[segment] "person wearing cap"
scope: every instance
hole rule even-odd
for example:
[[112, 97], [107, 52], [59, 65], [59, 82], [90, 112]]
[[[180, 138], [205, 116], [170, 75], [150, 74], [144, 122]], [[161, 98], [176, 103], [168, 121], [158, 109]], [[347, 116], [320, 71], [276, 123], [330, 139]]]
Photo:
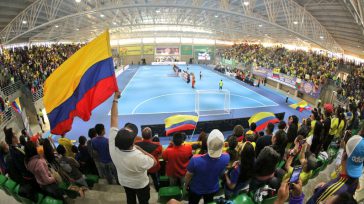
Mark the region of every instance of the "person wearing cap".
[[184, 144], [185, 137], [185, 133], [177, 132], [172, 135], [173, 136], [172, 140], [169, 145], [162, 154], [162, 158], [166, 161], [166, 174], [169, 178], [170, 182], [170, 185], [178, 185], [183, 186], [184, 184], [184, 177], [187, 171], [187, 166], [192, 156], [192, 146], [188, 144]]
[[95, 128], [97, 135], [97, 136], [92, 139], [91, 144], [94, 151], [96, 151], [100, 161], [100, 167], [99, 165], [102, 174], [107, 180], [109, 184], [113, 184], [114, 180], [117, 182], [117, 175], [116, 170], [109, 151], [109, 139], [105, 137], [105, 128], [103, 124], [96, 124]]
[[222, 154], [224, 143], [224, 137], [222, 133], [218, 130], [214, 128], [209, 135], [207, 140], [208, 154], [195, 156], [191, 158], [190, 162], [187, 167], [187, 171], [185, 179], [185, 187], [188, 192], [189, 190], [189, 204], [198, 204], [201, 198], [203, 198], [205, 204], [213, 201], [213, 197], [219, 190], [219, 178], [226, 168], [230, 160], [230, 156], [226, 153]]
[[333, 111], [333, 105], [331, 104], [324, 104], [324, 114], [325, 118], [323, 122], [324, 129], [323, 134], [323, 140], [322, 147], [324, 151], [328, 151], [327, 150], [333, 138], [333, 135], [330, 135], [331, 123], [331, 115]]
[[127, 198], [127, 204], [135, 204], [137, 203], [136, 199], [138, 198], [138, 204], [148, 204], [150, 196], [149, 178], [146, 171], [155, 166], [157, 162], [154, 156], [148, 153], [138, 146], [134, 144], [136, 134], [133, 129], [126, 128], [118, 129], [118, 108], [117, 103], [120, 96], [120, 91], [115, 92], [111, 110], [111, 126], [109, 138], [109, 149], [111, 157], [116, 167], [120, 185], [124, 188]]
[[339, 176], [325, 184], [326, 183], [320, 183], [316, 189], [314, 193], [307, 203], [310, 204], [323, 202], [335, 195], [345, 192], [354, 195], [359, 183], [359, 178], [362, 174], [363, 170], [364, 154], [364, 140], [360, 135], [355, 135], [350, 138], [346, 144], [345, 149], [342, 157], [341, 164], [343, 168]]

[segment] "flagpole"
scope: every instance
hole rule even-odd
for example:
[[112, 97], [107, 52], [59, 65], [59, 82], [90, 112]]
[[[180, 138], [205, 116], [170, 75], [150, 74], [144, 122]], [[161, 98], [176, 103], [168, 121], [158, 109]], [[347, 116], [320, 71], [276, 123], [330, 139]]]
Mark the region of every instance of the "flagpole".
[[193, 137], [198, 124], [199, 119], [199, 115], [198, 117], [198, 121], [197, 119], [196, 125], [193, 131], [189, 141], [193, 141], [192, 140]]

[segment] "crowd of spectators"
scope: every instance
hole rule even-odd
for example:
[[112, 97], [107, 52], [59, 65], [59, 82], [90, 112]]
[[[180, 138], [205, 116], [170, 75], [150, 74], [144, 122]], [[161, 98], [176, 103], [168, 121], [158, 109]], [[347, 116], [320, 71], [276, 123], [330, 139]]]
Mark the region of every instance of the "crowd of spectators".
[[44, 82], [49, 75], [60, 65], [74, 53], [81, 48], [82, 44], [55, 44], [48, 46], [42, 46], [20, 47], [12, 49], [3, 49], [0, 58], [0, 87], [2, 88], [10, 84], [20, 80], [23, 83], [33, 92], [39, 89], [41, 89]]
[[[296, 50], [290, 50], [283, 47], [276, 46], [274, 47], [265, 47], [261, 44], [253, 44], [243, 43], [234, 45], [230, 48], [227, 48], [219, 51], [218, 55], [224, 58], [234, 60], [249, 66], [253, 66], [271, 69], [278, 69], [281, 73], [302, 79], [309, 82], [312, 82], [317, 85], [324, 84], [326, 83], [328, 79], [334, 80], [339, 87], [337, 92], [339, 100], [344, 100], [357, 101], [364, 97], [364, 73], [363, 64], [359, 64], [341, 59], [327, 56], [327, 54], [312, 51]], [[346, 67], [350, 67], [351, 72], [345, 79], [338, 76], [338, 69], [339, 65], [345, 65]]]
[[[70, 183], [82, 187], [70, 189], [82, 195], [88, 186], [84, 174], [95, 174], [107, 179], [109, 184], [119, 184], [125, 189], [128, 204], [141, 203], [148, 203], [150, 196], [149, 175], [157, 192], [160, 188], [160, 173], [164, 167], [171, 186], [178, 186], [187, 190], [189, 203], [199, 203], [201, 198], [206, 203], [212, 202], [220, 190], [224, 190], [224, 200], [232, 199], [241, 193], [251, 192], [256, 203], [273, 196], [277, 196], [276, 203], [282, 203], [289, 198], [292, 202], [303, 203], [302, 185], [306, 184], [316, 170], [327, 164], [333, 149], [339, 149], [337, 167], [338, 173], [333, 180], [322, 184], [316, 188], [308, 203], [316, 203], [330, 199], [334, 196], [342, 203], [355, 203], [353, 196], [358, 186], [358, 180], [363, 171], [364, 145], [364, 123], [360, 116], [364, 110], [364, 106], [356, 107], [353, 103], [347, 110], [341, 107], [335, 107], [330, 104], [325, 104], [322, 111], [320, 108], [313, 110], [311, 116], [299, 124], [297, 116], [293, 115], [286, 121], [280, 121], [275, 131], [275, 125], [269, 123], [263, 132], [256, 131], [256, 124], [252, 123], [247, 129], [238, 124], [234, 129], [232, 134], [225, 139], [223, 133], [216, 129], [207, 134], [202, 132], [196, 142], [187, 142], [185, 132], [175, 132], [169, 144], [164, 150], [148, 126], [142, 130], [142, 137], [138, 136], [138, 126], [128, 122], [119, 130], [118, 111], [117, 103], [120, 93], [116, 91], [112, 106], [109, 138], [105, 137], [105, 126], [99, 123], [88, 131], [89, 141], [83, 136], [79, 136], [79, 147], [75, 146], [64, 134], [58, 140], [58, 147], [51, 138], [44, 139], [40, 135], [30, 136], [24, 129], [19, 139], [12, 128], [4, 128], [5, 142], [0, 144], [0, 171], [21, 185], [20, 195], [34, 200], [35, 192], [40, 192], [58, 199], [65, 199], [70, 192], [60, 188], [59, 183]], [[291, 186], [292, 192], [287, 191], [288, 180], [296, 165], [302, 165], [302, 170], [299, 181]], [[331, 188], [340, 182], [340, 188]], [[166, 165], [160, 164], [160, 158]]]

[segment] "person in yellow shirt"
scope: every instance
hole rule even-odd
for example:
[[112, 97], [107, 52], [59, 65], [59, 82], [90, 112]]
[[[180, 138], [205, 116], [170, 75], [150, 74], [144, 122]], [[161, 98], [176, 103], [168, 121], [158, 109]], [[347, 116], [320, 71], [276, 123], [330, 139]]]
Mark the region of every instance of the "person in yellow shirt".
[[61, 138], [58, 139], [58, 142], [59, 144], [64, 146], [66, 150], [66, 154], [65, 154], [66, 156], [74, 158], [75, 156], [73, 152], [72, 153], [72, 148], [73, 144], [71, 140], [65, 137], [65, 134], [63, 134], [62, 133]]

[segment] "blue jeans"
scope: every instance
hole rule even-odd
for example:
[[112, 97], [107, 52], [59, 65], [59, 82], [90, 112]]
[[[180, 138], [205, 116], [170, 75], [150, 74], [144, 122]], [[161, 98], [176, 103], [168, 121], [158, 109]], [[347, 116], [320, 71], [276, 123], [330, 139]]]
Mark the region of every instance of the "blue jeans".
[[102, 173], [106, 178], [109, 184], [113, 184], [113, 179], [115, 179], [116, 183], [118, 182], [117, 173], [116, 169], [113, 163], [112, 162], [108, 163], [104, 163], [100, 162], [100, 169], [102, 172]]

